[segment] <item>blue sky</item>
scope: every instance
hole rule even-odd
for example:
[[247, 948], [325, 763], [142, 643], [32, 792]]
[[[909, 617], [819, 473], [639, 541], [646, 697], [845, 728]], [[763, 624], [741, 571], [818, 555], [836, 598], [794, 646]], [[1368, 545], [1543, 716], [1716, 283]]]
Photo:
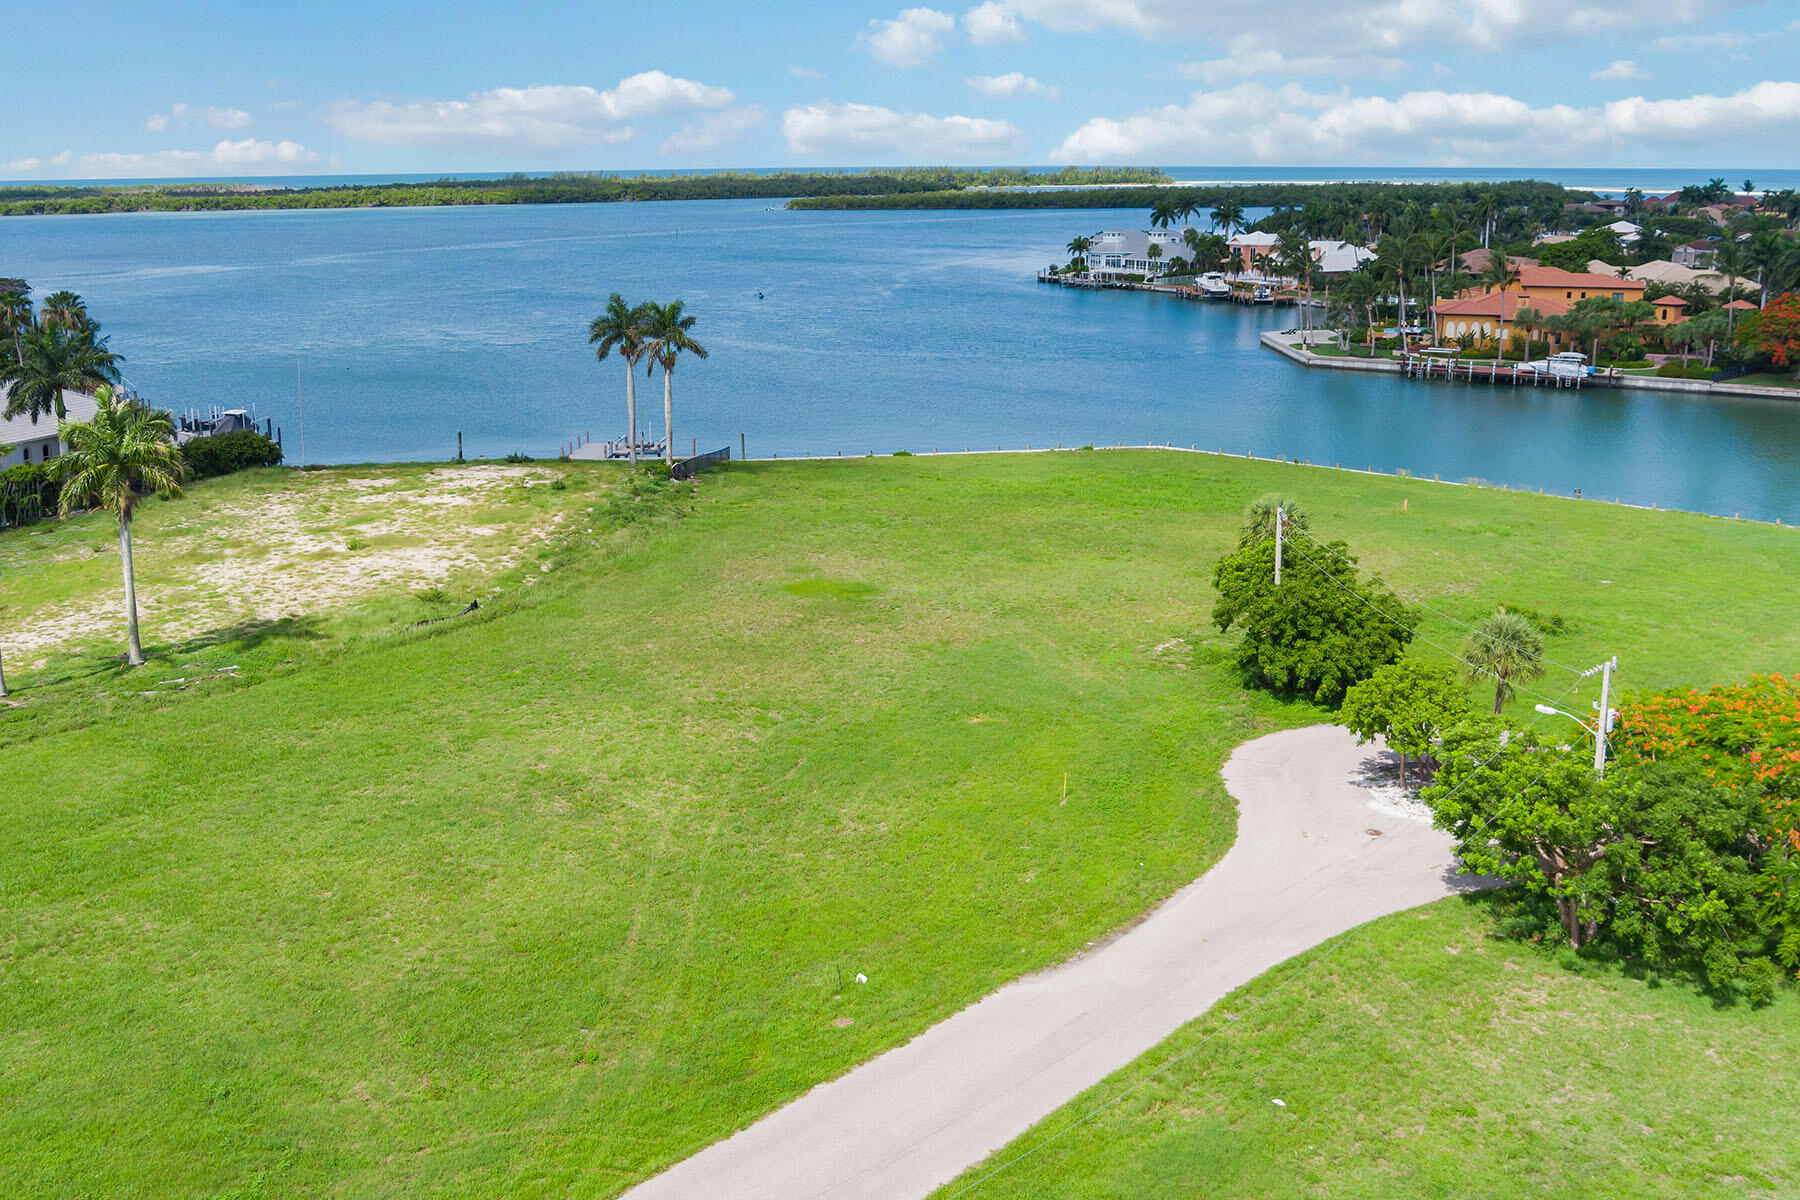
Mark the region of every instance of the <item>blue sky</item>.
[[[15, 4], [7, 17], [13, 117], [0, 126], [0, 179], [932, 163], [1427, 166], [1703, 166], [1710, 162], [1800, 168], [1800, 8], [1790, 0], [1271, 0], [1235, 5], [1189, 0], [985, 0], [941, 7], [805, 2], [768, 6], [698, 0], [641, 6], [547, 2], [411, 5], [313, 0], [306, 4]], [[71, 29], [106, 47], [89, 68], [67, 49]]]

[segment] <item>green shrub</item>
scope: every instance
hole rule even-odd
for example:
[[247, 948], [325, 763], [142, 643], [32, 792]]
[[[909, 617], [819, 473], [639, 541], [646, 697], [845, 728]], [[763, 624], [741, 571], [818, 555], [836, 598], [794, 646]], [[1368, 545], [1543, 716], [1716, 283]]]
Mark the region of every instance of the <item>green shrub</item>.
[[1602, 368], [1637, 369], [1647, 368], [1653, 365], [1649, 359], [1629, 359], [1602, 361], [1597, 365]]
[[909, 457], [913, 456], [913, 452], [906, 450], [901, 450], [893, 452], [893, 457]]
[[1656, 369], [1657, 377], [1703, 380], [1712, 380], [1715, 369], [1698, 363], [1684, 365], [1677, 362], [1665, 362]]
[[54, 471], [44, 463], [22, 463], [0, 472], [0, 526], [27, 524], [55, 512], [60, 496], [61, 484]]
[[283, 459], [282, 448], [259, 432], [244, 430], [226, 434], [196, 439], [185, 444], [180, 451], [195, 478], [207, 478], [230, 474], [243, 469], [279, 465]]

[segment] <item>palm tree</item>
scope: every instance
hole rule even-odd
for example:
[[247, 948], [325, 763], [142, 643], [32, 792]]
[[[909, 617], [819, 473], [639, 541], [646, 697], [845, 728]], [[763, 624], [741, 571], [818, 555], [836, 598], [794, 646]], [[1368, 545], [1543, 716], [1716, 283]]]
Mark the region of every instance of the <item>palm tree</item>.
[[1086, 236], [1078, 235], [1069, 241], [1067, 248], [1071, 255], [1071, 265], [1078, 261], [1083, 263], [1085, 269], [1085, 257], [1092, 245], [1092, 239]]
[[1376, 252], [1391, 273], [1398, 286], [1400, 342], [1403, 351], [1407, 343], [1406, 292], [1408, 277], [1417, 249], [1417, 233], [1409, 221], [1401, 220], [1395, 222], [1381, 240]]
[[1180, 206], [1174, 198], [1164, 197], [1156, 200], [1150, 210], [1150, 223], [1155, 227], [1166, 228], [1180, 219]]
[[11, 336], [15, 348], [14, 361], [20, 361], [23, 356], [21, 341], [24, 330], [31, 328], [33, 323], [33, 306], [28, 294], [23, 288], [9, 287], [0, 293], [0, 331]]
[[1465, 641], [1462, 654], [1470, 683], [1492, 678], [1496, 683], [1494, 712], [1499, 715], [1505, 701], [1514, 694], [1514, 684], [1534, 680], [1544, 673], [1542, 639], [1537, 627], [1523, 617], [1509, 612], [1502, 606], [1476, 626]]
[[1720, 240], [1714, 251], [1714, 270], [1727, 276], [1728, 286], [1725, 298], [1727, 309], [1727, 330], [1729, 335], [1735, 311], [1728, 306], [1735, 297], [1736, 281], [1749, 265], [1747, 255], [1742, 244], [1729, 235]]
[[1506, 320], [1505, 306], [1507, 290], [1520, 280], [1520, 271], [1505, 255], [1491, 254], [1482, 274], [1482, 281], [1490, 290], [1497, 291], [1500, 297], [1499, 317], [1495, 337], [1499, 361], [1504, 362], [1504, 332]]
[[1157, 262], [1162, 256], [1163, 252], [1160, 243], [1151, 242], [1146, 249], [1146, 257], [1149, 261], [1151, 276], [1155, 274]]
[[672, 464], [672, 373], [680, 354], [686, 353], [701, 359], [708, 357], [708, 352], [688, 335], [697, 318], [683, 313], [683, 301], [677, 299], [665, 305], [646, 303], [642, 332], [652, 367], [661, 366], [664, 375], [665, 461]]
[[1785, 255], [1792, 244], [1790, 240], [1775, 232], [1768, 231], [1757, 234], [1748, 244], [1748, 258], [1757, 268], [1760, 291], [1759, 308], [1766, 308], [1769, 295], [1771, 278], [1779, 268]]
[[60, 508], [64, 516], [83, 504], [112, 510], [117, 516], [127, 624], [129, 665], [140, 666], [145, 662], [140, 642], [131, 539], [131, 524], [134, 508], [151, 491], [168, 498], [178, 497], [188, 469], [174, 442], [174, 427], [170, 414], [115, 397], [111, 388], [103, 385], [98, 391], [99, 408], [90, 423], [62, 422], [58, 434], [69, 450], [54, 462], [62, 487]]
[[1282, 271], [1290, 275], [1304, 287], [1306, 303], [1303, 318], [1303, 328], [1310, 330], [1311, 318], [1311, 295], [1312, 275], [1315, 263], [1310, 242], [1304, 231], [1295, 226], [1289, 229], [1279, 236], [1276, 253]]
[[1517, 310], [1514, 317], [1514, 326], [1525, 333], [1525, 356], [1529, 359], [1530, 353], [1531, 334], [1535, 331], [1544, 328], [1545, 316], [1541, 310], [1529, 305], [1524, 305]]
[[1282, 524], [1285, 532], [1303, 532], [1310, 528], [1310, 519], [1295, 499], [1278, 492], [1270, 492], [1256, 499], [1246, 510], [1238, 544], [1239, 550], [1275, 539], [1277, 510], [1282, 510]]
[[1214, 229], [1224, 229], [1228, 238], [1244, 223], [1244, 210], [1241, 204], [1226, 202], [1215, 206], [1211, 211], [1211, 223]]
[[74, 330], [40, 323], [25, 330], [17, 342], [19, 359], [12, 363], [0, 363], [0, 383], [11, 384], [3, 415], [6, 419], [26, 414], [34, 421], [52, 411], [59, 420], [66, 416], [62, 395], [65, 390], [87, 391], [118, 381], [117, 355], [112, 354], [90, 324]]
[[646, 313], [646, 306], [629, 307], [618, 292], [609, 297], [605, 312], [590, 323], [590, 344], [595, 344], [597, 361], [603, 362], [615, 349], [627, 367], [627, 403], [630, 432], [628, 436], [628, 456], [633, 467], [637, 462], [637, 438], [635, 388], [635, 366], [647, 350], [642, 328]]
[[73, 332], [87, 326], [90, 320], [85, 305], [80, 296], [71, 291], [64, 290], [52, 294], [45, 299], [41, 307], [38, 320], [44, 327], [59, 326]]

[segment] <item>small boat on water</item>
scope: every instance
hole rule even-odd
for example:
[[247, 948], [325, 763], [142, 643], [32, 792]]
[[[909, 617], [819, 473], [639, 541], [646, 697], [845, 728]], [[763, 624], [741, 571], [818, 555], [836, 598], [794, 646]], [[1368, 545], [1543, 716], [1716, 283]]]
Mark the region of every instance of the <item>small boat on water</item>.
[[257, 430], [257, 423], [246, 410], [238, 409], [212, 410], [207, 415], [199, 415], [191, 412], [177, 417], [176, 442], [182, 444], [201, 438], [221, 435], [234, 432]]
[[1268, 284], [1259, 284], [1255, 288], [1250, 301], [1254, 304], [1274, 304], [1274, 291]]
[[1197, 281], [1201, 294], [1207, 299], [1224, 299], [1230, 297], [1230, 288], [1222, 274], [1218, 272], [1208, 272], [1200, 276]]

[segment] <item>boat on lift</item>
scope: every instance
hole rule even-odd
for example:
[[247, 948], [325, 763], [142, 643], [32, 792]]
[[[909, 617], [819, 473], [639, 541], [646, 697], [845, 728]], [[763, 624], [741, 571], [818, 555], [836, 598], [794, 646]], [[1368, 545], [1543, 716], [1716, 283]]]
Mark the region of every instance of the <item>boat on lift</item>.
[[1230, 288], [1222, 274], [1218, 272], [1209, 272], [1199, 276], [1197, 283], [1203, 297], [1209, 299], [1227, 299], [1230, 295]]

